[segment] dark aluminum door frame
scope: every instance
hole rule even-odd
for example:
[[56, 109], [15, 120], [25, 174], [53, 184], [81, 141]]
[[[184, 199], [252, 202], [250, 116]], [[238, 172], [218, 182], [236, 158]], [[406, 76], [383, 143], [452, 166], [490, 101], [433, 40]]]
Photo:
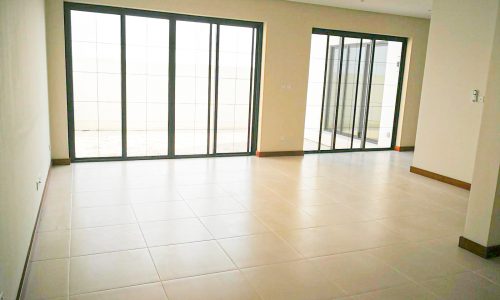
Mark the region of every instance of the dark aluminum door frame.
[[[263, 23], [248, 21], [210, 17], [186, 15], [164, 12], [107, 6], [80, 3], [64, 2], [65, 55], [66, 59], [66, 78], [68, 125], [68, 144], [71, 162], [88, 161], [113, 161], [182, 158], [201, 157], [217, 157], [255, 155], [257, 145], [261, 76]], [[217, 118], [217, 110], [215, 110], [214, 130], [214, 153], [210, 153], [207, 145], [207, 154], [198, 155], [175, 155], [175, 111], [176, 37], [176, 21], [199, 22], [217, 26], [217, 44], [219, 39], [219, 29], [221, 25], [252, 28], [252, 59], [250, 84], [251, 84], [249, 100], [249, 122], [252, 126], [248, 128], [247, 145], [247, 152], [227, 153], [216, 153]], [[75, 154], [75, 142], [73, 73], [72, 56], [71, 19], [71, 11], [78, 11], [111, 14], [120, 16], [121, 58], [121, 117], [122, 155], [114, 157], [99, 157], [77, 158]], [[132, 16], [164, 19], [169, 20], [169, 53], [168, 106], [168, 155], [150, 156], [137, 156], [131, 157], [127, 156], [126, 75], [126, 16]], [[218, 57], [215, 78], [216, 83], [214, 87], [217, 94], [218, 86]], [[216, 94], [214, 101], [216, 105], [218, 98]], [[210, 117], [210, 105], [207, 113]], [[211, 97], [209, 87], [209, 100]], [[207, 132], [211, 130], [209, 125]], [[217, 48], [217, 58], [219, 53]]]
[[[313, 28], [312, 34], [326, 35], [327, 39], [325, 62], [325, 71], [323, 83], [323, 89], [318, 148], [317, 150], [308, 150], [303, 153], [324, 153], [347, 152], [370, 151], [380, 151], [391, 150], [395, 147], [398, 124], [402, 89], [405, 68], [405, 64], [407, 45], [407, 38], [387, 35], [353, 32], [317, 28]], [[345, 38], [356, 38], [360, 39], [360, 53], [363, 46], [363, 40], [371, 40], [371, 47], [366, 48], [370, 50], [370, 54], [369, 70], [365, 70], [363, 74], [364, 77], [368, 76], [368, 82], [367, 87], [363, 88], [361, 106], [366, 101], [366, 105], [362, 112], [360, 112], [360, 120], [357, 121], [362, 123], [363, 126], [361, 148], [353, 148], [355, 118], [355, 114], [353, 118], [352, 130], [350, 148], [344, 149], [335, 149], [335, 144], [337, 129], [337, 118], [339, 102], [339, 94], [337, 94], [335, 106], [335, 113], [332, 143], [332, 149], [326, 150], [321, 150], [321, 140], [325, 115], [325, 91], [327, 83], [327, 77], [326, 73], [329, 68], [328, 55], [334, 49], [330, 49], [329, 44], [330, 36], [338, 36], [341, 40], [340, 55], [339, 78], [337, 84], [339, 93], [342, 77], [342, 58], [344, 50], [344, 42]], [[366, 139], [366, 134], [368, 119], [371, 88], [372, 74], [374, 62], [375, 46], [377, 40], [384, 41], [393, 41], [402, 43], [401, 55], [399, 69], [395, 108], [391, 141], [391, 146], [386, 148], [365, 148]], [[359, 84], [359, 66], [362, 60], [358, 60], [358, 72], [356, 86], [357, 88]], [[356, 97], [358, 90], [356, 87]], [[363, 114], [367, 118], [361, 117]], [[358, 131], [362, 127], [358, 126]]]

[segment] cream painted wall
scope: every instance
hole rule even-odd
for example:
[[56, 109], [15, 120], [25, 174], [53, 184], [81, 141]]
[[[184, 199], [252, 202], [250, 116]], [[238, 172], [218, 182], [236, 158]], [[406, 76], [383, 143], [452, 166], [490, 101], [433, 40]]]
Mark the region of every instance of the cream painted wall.
[[[417, 127], [419, 112], [422, 83], [426, 53], [427, 40], [425, 44], [414, 44], [418, 42], [416, 39], [410, 39], [407, 48], [411, 52], [407, 53], [406, 62], [406, 67], [407, 77], [403, 83], [402, 96], [400, 110], [400, 115], [397, 133], [397, 146], [414, 146], [416, 137]], [[419, 67], [411, 67], [415, 64], [419, 64]], [[407, 70], [409, 66], [411, 70]], [[415, 99], [412, 97], [418, 97]]]
[[468, 207], [464, 236], [469, 239], [484, 246], [489, 246], [500, 245], [500, 137], [500, 18], [500, 6], [497, 10], [497, 17], [495, 35], [490, 65], [486, 95], [480, 128], [479, 137], [473, 175], [472, 184]]
[[[419, 102], [428, 31], [429, 20], [424, 19], [374, 13], [274, 0], [201, 0], [165, 1], [99, 0], [78, 1], [79, 2], [180, 13], [265, 22], [264, 59], [258, 145], [258, 151], [287, 151], [302, 150], [306, 100], [311, 31], [313, 27], [410, 37], [403, 97], [404, 105], [404, 115], [400, 120], [397, 145], [413, 146]], [[47, 0], [49, 81], [50, 105], [53, 158], [68, 158], [66, 98], [64, 59], [63, 0]], [[288, 85], [292, 88], [281, 88]]]
[[432, 14], [424, 76], [413, 166], [463, 181], [471, 182], [483, 104], [470, 102], [472, 89], [479, 89], [481, 94], [485, 94], [497, 11], [500, 0], [463, 0], [458, 3], [454, 0], [434, 0]]
[[[4, 291], [6, 300], [15, 299], [35, 222], [50, 162], [49, 137], [47, 69], [46, 58], [44, 0], [0, 0], [0, 7], [0, 208], [0, 291]], [[35, 182], [40, 176], [42, 183], [37, 192]]]
[[46, 6], [46, 43], [48, 68], [49, 103], [51, 136], [52, 158], [69, 158], [68, 137], [68, 130], [66, 98], [65, 54], [65, 49], [64, 44], [60, 45], [59, 38], [64, 35], [64, 13], [61, 1], [45, 0]]

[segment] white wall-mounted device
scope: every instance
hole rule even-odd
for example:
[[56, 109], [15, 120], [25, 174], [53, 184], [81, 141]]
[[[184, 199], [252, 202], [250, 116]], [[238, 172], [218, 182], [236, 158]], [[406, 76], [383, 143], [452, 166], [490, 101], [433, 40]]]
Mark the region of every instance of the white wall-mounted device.
[[479, 90], [475, 89], [473, 90], [472, 91], [471, 100], [474, 104], [475, 103], [479, 101]]
[[474, 103], [483, 103], [485, 99], [485, 97], [480, 95], [480, 91], [478, 89], [474, 89], [473, 91], [472, 89], [471, 100]]

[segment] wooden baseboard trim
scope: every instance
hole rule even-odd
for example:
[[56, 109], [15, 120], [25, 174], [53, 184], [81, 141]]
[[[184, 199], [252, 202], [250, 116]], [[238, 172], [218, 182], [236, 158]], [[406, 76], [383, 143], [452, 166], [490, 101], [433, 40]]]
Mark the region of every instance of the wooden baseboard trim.
[[464, 189], [469, 190], [471, 189], [471, 184], [466, 182], [462, 181], [442, 175], [429, 171], [412, 166], [410, 168], [410, 172], [423, 176], [436, 180]]
[[470, 252], [486, 259], [500, 256], [500, 245], [486, 247], [482, 245], [468, 239], [462, 236], [460, 236], [459, 241], [459, 247], [469, 251]]
[[394, 149], [395, 151], [404, 152], [410, 151], [414, 151], [415, 147], [413, 146], [395, 146]]
[[52, 165], [70, 165], [71, 162], [69, 158], [65, 159], [52, 159]]
[[302, 156], [304, 155], [304, 151], [281, 151], [267, 152], [263, 152], [257, 151], [256, 154], [257, 157], [268, 157], [287, 156]]
[[36, 232], [39, 225], [40, 219], [41, 209], [46, 198], [46, 194], [48, 183], [50, 177], [51, 171], [50, 166], [47, 173], [46, 181], [45, 180], [41, 198], [35, 222], [35, 225], [33, 229], [28, 251], [20, 281], [17, 293], [16, 300], [23, 299], [26, 292], [26, 285], [29, 275], [31, 267], [31, 260], [33, 252], [33, 248]]

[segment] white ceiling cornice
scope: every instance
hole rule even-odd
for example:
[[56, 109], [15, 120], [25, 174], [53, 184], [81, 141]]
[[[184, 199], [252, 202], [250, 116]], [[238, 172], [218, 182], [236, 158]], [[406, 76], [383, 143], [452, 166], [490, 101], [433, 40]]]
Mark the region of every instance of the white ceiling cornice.
[[433, 0], [287, 0], [289, 1], [306, 3], [343, 8], [358, 10], [392, 14], [406, 16], [424, 18], [430, 19], [431, 15], [432, 3]]

